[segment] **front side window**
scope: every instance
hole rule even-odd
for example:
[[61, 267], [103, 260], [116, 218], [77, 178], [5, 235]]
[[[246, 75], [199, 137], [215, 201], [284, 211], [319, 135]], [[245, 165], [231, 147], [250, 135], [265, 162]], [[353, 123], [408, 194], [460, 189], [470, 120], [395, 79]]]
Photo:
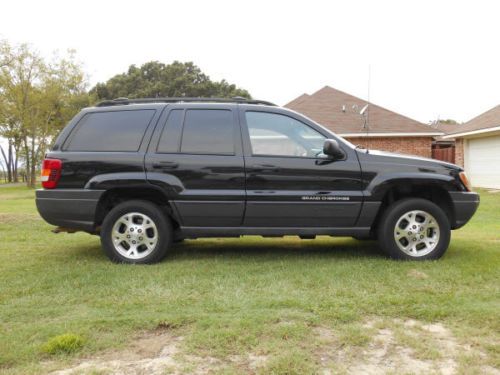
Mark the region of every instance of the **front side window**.
[[182, 135], [181, 149], [181, 153], [203, 154], [226, 155], [234, 154], [234, 135], [233, 116], [231, 110], [219, 110], [191, 109], [186, 111]]
[[115, 111], [87, 113], [79, 122], [67, 142], [66, 150], [71, 151], [117, 152], [137, 152], [139, 148], [146, 129], [155, 113], [155, 110], [128, 110], [126, 111]]
[[250, 137], [251, 146], [253, 155], [281, 156], [304, 157], [316, 157], [322, 153], [325, 137], [307, 125], [288, 116], [273, 113], [248, 111], [245, 115]]

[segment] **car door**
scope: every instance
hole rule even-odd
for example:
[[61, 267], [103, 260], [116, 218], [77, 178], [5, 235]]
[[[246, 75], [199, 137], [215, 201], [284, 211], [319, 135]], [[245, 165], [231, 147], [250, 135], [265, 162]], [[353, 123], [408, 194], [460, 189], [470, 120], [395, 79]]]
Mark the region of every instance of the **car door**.
[[242, 128], [246, 173], [247, 201], [244, 222], [244, 226], [255, 227], [347, 227], [354, 226], [362, 206], [361, 177], [360, 166], [355, 151], [339, 140], [346, 156], [341, 160], [335, 160], [322, 154], [324, 139], [334, 137], [321, 127], [291, 111], [275, 108], [240, 105], [240, 121]]
[[148, 181], [162, 189], [176, 209], [183, 227], [221, 227], [241, 225], [245, 205], [244, 172], [244, 162], [242, 154], [241, 136], [236, 107], [229, 104], [186, 104], [170, 104], [161, 119], [153, 136], [146, 156], [145, 165]]

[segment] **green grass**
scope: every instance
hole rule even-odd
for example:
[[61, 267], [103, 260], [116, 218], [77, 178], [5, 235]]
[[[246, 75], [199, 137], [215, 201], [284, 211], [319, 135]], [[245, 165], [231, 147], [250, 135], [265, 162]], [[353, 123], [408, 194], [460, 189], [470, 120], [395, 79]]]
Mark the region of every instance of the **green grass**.
[[[317, 371], [320, 362], [314, 355], [320, 343], [315, 332], [315, 327], [326, 327], [337, 335], [340, 345], [365, 346], [370, 339], [370, 330], [363, 329], [363, 321], [378, 319], [388, 322], [410, 318], [425, 322], [440, 322], [449, 327], [460, 340], [473, 343], [486, 354], [475, 361], [498, 365], [500, 293], [500, 193], [481, 192], [482, 203], [477, 214], [467, 226], [453, 233], [450, 248], [442, 260], [430, 262], [400, 262], [388, 260], [380, 254], [373, 242], [361, 242], [348, 238], [321, 237], [313, 241], [294, 238], [268, 239], [249, 237], [242, 239], [209, 239], [189, 241], [174, 247], [164, 263], [150, 266], [114, 265], [102, 254], [98, 237], [85, 234], [52, 234], [49, 226], [38, 217], [34, 203], [34, 192], [22, 187], [2, 187], [0, 191], [0, 372], [13, 373], [39, 372], [44, 370], [38, 362], [50, 359], [62, 364], [80, 356], [90, 356], [104, 349], [124, 347], [140, 331], [153, 329], [159, 325], [185, 337], [182, 345], [185, 352], [222, 359], [244, 353], [257, 353], [269, 358], [263, 373], [311, 373]], [[44, 348], [56, 337], [67, 333], [86, 339], [78, 342], [78, 350], [56, 350], [52, 356]], [[239, 372], [229, 364], [226, 372]]]
[[42, 347], [42, 349], [45, 353], [52, 354], [66, 353], [67, 354], [75, 352], [81, 349], [84, 344], [84, 340], [81, 336], [69, 333], [64, 334], [53, 337], [46, 342]]

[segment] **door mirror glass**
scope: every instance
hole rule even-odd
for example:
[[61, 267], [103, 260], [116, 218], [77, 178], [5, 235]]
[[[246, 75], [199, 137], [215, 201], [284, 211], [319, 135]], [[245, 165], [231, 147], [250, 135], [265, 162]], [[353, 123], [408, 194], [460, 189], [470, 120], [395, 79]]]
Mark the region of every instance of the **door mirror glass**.
[[324, 142], [323, 148], [323, 152], [324, 154], [329, 156], [336, 160], [342, 159], [346, 156], [345, 155], [343, 151], [340, 147], [337, 141], [333, 139], [326, 139]]

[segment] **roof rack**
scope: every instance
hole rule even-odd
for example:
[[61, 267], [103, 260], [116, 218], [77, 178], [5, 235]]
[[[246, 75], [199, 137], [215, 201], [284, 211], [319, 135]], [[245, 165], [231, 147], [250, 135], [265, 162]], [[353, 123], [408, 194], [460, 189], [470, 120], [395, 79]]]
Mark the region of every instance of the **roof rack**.
[[111, 100], [106, 100], [96, 104], [96, 107], [102, 107], [133, 104], [156, 103], [191, 103], [195, 102], [212, 103], [232, 103], [255, 104], [261, 105], [276, 106], [276, 104], [266, 101], [261, 100], [247, 99], [242, 97], [224, 98], [189, 97], [164, 97], [162, 98], [140, 98], [136, 99], [118, 98]]

